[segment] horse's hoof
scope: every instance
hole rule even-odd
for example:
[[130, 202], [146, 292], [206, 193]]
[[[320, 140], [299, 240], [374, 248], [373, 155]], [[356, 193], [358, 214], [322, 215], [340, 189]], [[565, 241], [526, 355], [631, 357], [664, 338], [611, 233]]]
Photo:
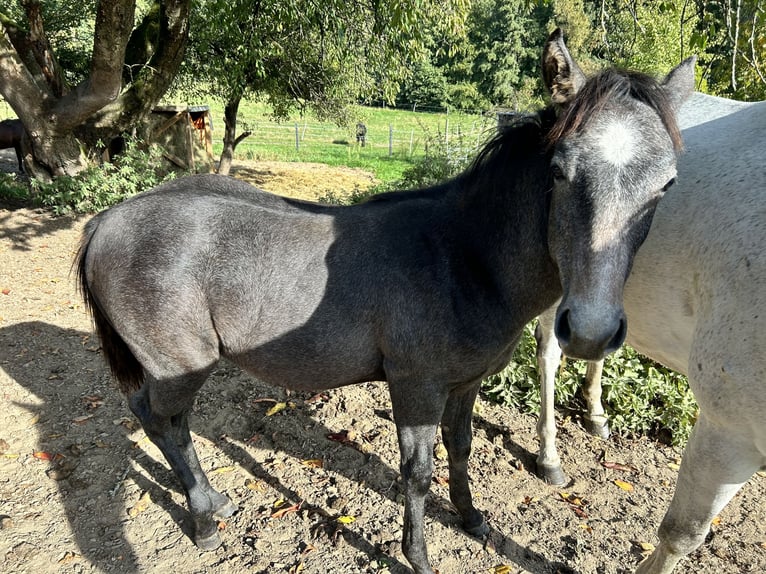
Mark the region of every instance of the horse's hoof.
[[490, 529], [486, 521], [483, 516], [480, 524], [473, 526], [464, 525], [464, 530], [469, 534], [477, 538], [484, 538], [490, 533]]
[[588, 433], [603, 440], [608, 440], [610, 436], [610, 430], [608, 422], [604, 417], [600, 417], [596, 420], [585, 417], [583, 420], [583, 426]]
[[196, 546], [202, 551], [212, 551], [219, 547], [222, 543], [222, 540], [217, 530], [211, 534], [206, 536], [196, 536], [194, 541]]
[[218, 519], [224, 519], [228, 518], [238, 511], [238, 506], [231, 501], [227, 496], [225, 501], [219, 508], [214, 511], [213, 516]]
[[552, 466], [554, 465], [546, 465], [537, 463], [536, 472], [537, 476], [549, 484], [555, 486], [565, 486], [569, 481], [569, 479], [562, 469], [560, 465]]

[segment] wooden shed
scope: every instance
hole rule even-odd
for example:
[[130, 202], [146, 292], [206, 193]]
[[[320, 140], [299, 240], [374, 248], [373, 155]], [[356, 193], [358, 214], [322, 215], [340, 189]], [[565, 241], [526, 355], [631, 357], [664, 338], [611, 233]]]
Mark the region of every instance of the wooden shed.
[[212, 149], [212, 121], [209, 106], [163, 105], [154, 108], [150, 117], [149, 136], [150, 142], [158, 144], [163, 150], [163, 154], [166, 159], [178, 167], [196, 172], [212, 171], [214, 164]]

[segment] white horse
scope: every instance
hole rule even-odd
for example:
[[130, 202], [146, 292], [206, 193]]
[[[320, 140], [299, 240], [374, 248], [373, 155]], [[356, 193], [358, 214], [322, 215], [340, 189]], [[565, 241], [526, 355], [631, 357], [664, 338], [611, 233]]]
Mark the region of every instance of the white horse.
[[[677, 183], [660, 201], [647, 239], [638, 252], [624, 292], [624, 305], [628, 320], [627, 342], [641, 353], [687, 376], [701, 411], [685, 451], [674, 497], [659, 529], [660, 545], [636, 570], [641, 574], [669, 574], [680, 559], [703, 543], [712, 519], [752, 475], [766, 464], [766, 264], [766, 102], [744, 103], [695, 93], [682, 108], [679, 118], [686, 150], [679, 161]], [[541, 316], [537, 332], [542, 399], [538, 433], [541, 443], [537, 472], [555, 485], [567, 482], [556, 451], [553, 400], [554, 379], [561, 355], [554, 336], [555, 308]], [[585, 388], [588, 428], [600, 436], [608, 436], [608, 427], [601, 403], [600, 363], [590, 363]]]

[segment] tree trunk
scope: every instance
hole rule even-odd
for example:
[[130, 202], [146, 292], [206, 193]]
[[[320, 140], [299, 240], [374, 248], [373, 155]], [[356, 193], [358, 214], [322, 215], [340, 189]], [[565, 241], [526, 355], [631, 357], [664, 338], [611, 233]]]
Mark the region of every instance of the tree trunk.
[[249, 131], [245, 131], [239, 136], [236, 135], [236, 130], [238, 111], [241, 99], [241, 95], [231, 98], [225, 105], [224, 115], [225, 131], [223, 141], [223, 147], [217, 173], [221, 175], [229, 175], [235, 149], [238, 144], [252, 133]]
[[[150, 13], [159, 20], [150, 61], [125, 62], [126, 47], [134, 27], [135, 0], [100, 0], [97, 7], [90, 71], [88, 77], [76, 87], [69, 89], [64, 84], [64, 76], [48, 43], [42, 21], [39, 0], [22, 0], [29, 23], [29, 33], [23, 33], [20, 26], [1, 18], [0, 39], [0, 93], [24, 124], [27, 134], [24, 144], [26, 162], [33, 176], [46, 180], [61, 175], [73, 175], [85, 168], [99, 145], [108, 143], [115, 137], [142, 125], [171, 83], [180, 65], [188, 37], [188, 21], [191, 0], [154, 0], [158, 8]], [[131, 83], [123, 87], [123, 71], [126, 65], [136, 64]], [[146, 34], [145, 26], [140, 33]]]

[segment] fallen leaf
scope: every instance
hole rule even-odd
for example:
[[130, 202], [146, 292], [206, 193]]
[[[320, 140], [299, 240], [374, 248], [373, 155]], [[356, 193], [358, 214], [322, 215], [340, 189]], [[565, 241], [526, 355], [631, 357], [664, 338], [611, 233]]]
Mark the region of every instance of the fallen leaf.
[[714, 525], [720, 525], [721, 521], [721, 517], [717, 515], [711, 520], [711, 524]]
[[235, 470], [237, 468], [234, 466], [223, 466], [225, 467], [221, 467], [211, 470], [210, 473], [213, 474], [222, 474], [231, 472]]
[[492, 567], [489, 571], [492, 574], [509, 574], [511, 571], [511, 567], [507, 565], [503, 564]]
[[323, 468], [323, 460], [321, 459], [309, 459], [301, 461], [301, 464], [310, 468]]
[[10, 293], [10, 289], [5, 288], [3, 289], [2, 290], [2, 294], [5, 295], [9, 295]]
[[620, 488], [625, 491], [630, 492], [634, 490], [634, 488], [632, 484], [628, 482], [617, 479], [616, 478], [613, 482]]
[[355, 517], [347, 515], [344, 515], [337, 518], [337, 521], [342, 524], [350, 524], [356, 521]]
[[264, 492], [266, 489], [266, 485], [260, 481], [250, 478], [245, 481], [245, 487], [252, 491]]
[[369, 454], [372, 450], [370, 446], [366, 444], [363, 444], [355, 440], [358, 434], [353, 431], [347, 430], [343, 430], [339, 432], [327, 434], [326, 437], [330, 440], [344, 444], [353, 448], [364, 454]]
[[672, 462], [667, 464], [668, 468], [669, 468], [672, 470], [677, 471], [680, 469], [680, 465], [676, 463]]
[[78, 425], [82, 425], [90, 419], [94, 417], [94, 415], [82, 415], [84, 416], [77, 417], [73, 419], [72, 418], [72, 423]]
[[266, 411], [266, 416], [272, 416], [280, 412], [286, 408], [288, 403], [284, 402], [278, 402]]
[[445, 477], [441, 476], [435, 476], [434, 479], [437, 483], [438, 484], [444, 487], [448, 487], [449, 483], [449, 479]]
[[559, 494], [561, 498], [570, 504], [577, 506], [583, 506], [588, 503], [576, 495], [565, 492], [560, 492]]
[[299, 511], [301, 507], [302, 501], [291, 506], [279, 509], [271, 514], [271, 519], [278, 519], [283, 517], [287, 514]]
[[54, 456], [47, 452], [41, 451], [36, 451], [34, 452], [33, 453], [33, 457], [40, 460], [50, 461], [53, 460]]
[[5, 454], [10, 447], [8, 443], [4, 439], [0, 439], [0, 454]]
[[88, 395], [81, 398], [85, 404], [87, 410], [93, 410], [104, 404], [104, 400], [102, 397], [95, 395]]
[[145, 491], [140, 497], [136, 504], [128, 510], [128, 514], [131, 518], [135, 518], [139, 514], [145, 511], [152, 503], [151, 495], [149, 491]]
[[70, 551], [67, 551], [59, 558], [57, 562], [60, 564], [66, 564], [73, 561], [77, 556], [76, 554]]
[[632, 466], [610, 461], [602, 461], [601, 464], [604, 468], [615, 470], [629, 472], [637, 472], [636, 468]]
[[647, 542], [639, 541], [634, 543], [643, 551], [646, 552], [652, 552], [655, 550], [655, 546], [651, 543]]
[[439, 460], [443, 461], [448, 459], [448, 453], [446, 448], [443, 443], [439, 443], [434, 450], [435, 457]]

